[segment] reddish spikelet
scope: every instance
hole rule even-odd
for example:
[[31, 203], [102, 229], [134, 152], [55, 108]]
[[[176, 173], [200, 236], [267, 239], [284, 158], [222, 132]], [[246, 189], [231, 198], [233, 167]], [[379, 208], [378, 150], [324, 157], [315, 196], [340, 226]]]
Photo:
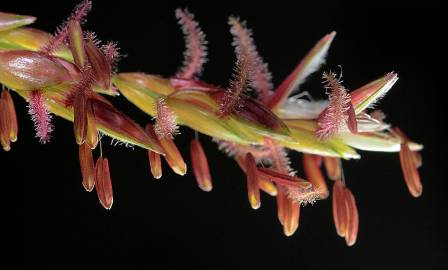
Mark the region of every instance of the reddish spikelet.
[[[70, 64], [63, 60], [59, 60], [56, 58], [41, 52], [37, 52], [26, 50], [8, 50], [6, 51], [0, 51], [0, 76], [3, 83], [12, 89], [31, 91], [35, 90], [46, 89], [57, 85], [72, 79], [67, 68], [72, 64]], [[63, 65], [64, 61], [66, 66]]]
[[164, 99], [158, 99], [156, 104], [157, 108], [157, 112], [156, 121], [154, 126], [154, 130], [158, 138], [161, 139], [167, 138], [168, 139], [173, 139], [178, 132], [178, 128], [175, 115], [166, 105]]
[[68, 24], [68, 36], [69, 46], [74, 59], [75, 65], [80, 69], [85, 68], [88, 62], [85, 47], [85, 40], [83, 31], [81, 25], [78, 21], [71, 20]]
[[220, 107], [217, 114], [221, 117], [225, 117], [235, 111], [238, 111], [242, 105], [241, 102], [245, 95], [245, 92], [250, 82], [251, 66], [246, 55], [237, 55], [237, 60], [234, 73], [230, 85], [226, 90], [222, 99], [220, 103]]
[[163, 154], [166, 153], [165, 152], [160, 144], [157, 139], [147, 135], [143, 128], [125, 114], [118, 110], [114, 107], [106, 100], [97, 95], [93, 95], [89, 100], [92, 106], [95, 122], [97, 126], [102, 126], [106, 130], [112, 130], [120, 134], [125, 137], [129, 138], [141, 144], [146, 144], [150, 146], [150, 150]]
[[252, 37], [252, 31], [246, 27], [246, 21], [241, 22], [238, 18], [230, 17], [229, 19], [229, 23], [231, 26], [231, 33], [233, 36], [233, 44], [235, 48], [237, 55], [246, 55], [249, 59], [247, 60], [253, 64], [253, 68], [251, 74], [250, 73], [251, 86], [256, 90], [258, 95], [258, 99], [264, 103], [266, 103], [270, 97], [272, 93], [271, 91], [273, 86], [271, 81], [272, 77], [268, 69], [268, 66], [259, 55], [256, 47]]
[[[88, 32], [85, 38], [85, 43], [84, 47], [88, 60], [93, 72], [93, 75], [97, 84], [104, 89], [110, 89], [111, 85], [112, 64], [114, 55], [105, 55], [103, 50], [99, 49], [98, 47], [100, 43], [96, 38], [95, 34], [91, 32]], [[115, 52], [107, 52], [110, 53], [115, 54]]]
[[186, 48], [184, 55], [184, 61], [183, 66], [175, 76], [184, 79], [194, 79], [195, 77], [200, 75], [203, 69], [203, 64], [207, 62], [207, 50], [206, 45], [205, 34], [201, 30], [198, 23], [194, 19], [194, 15], [190, 13], [187, 9], [177, 9], [175, 14], [179, 21], [178, 21], [182, 28], [182, 30], [185, 36]]
[[245, 162], [246, 167], [247, 183], [247, 187], [248, 197], [250, 204], [253, 209], [257, 209], [261, 206], [260, 195], [259, 187], [258, 185], [257, 168], [256, 164], [255, 159], [251, 153], [247, 153], [246, 155]]
[[35, 17], [29, 16], [19, 15], [11, 13], [1, 12], [0, 10], [0, 31], [6, 31], [11, 30], [16, 28], [34, 23], [36, 19]]
[[65, 43], [68, 37], [69, 33], [68, 29], [69, 27], [69, 23], [72, 21], [78, 22], [81, 26], [84, 22], [84, 19], [91, 9], [92, 5], [91, 1], [85, 0], [77, 5], [73, 12], [70, 16], [62, 25], [58, 27], [55, 34], [52, 39], [49, 40], [47, 44], [42, 47], [41, 51], [50, 54], [55, 52], [61, 45]]
[[326, 109], [319, 115], [318, 122], [318, 128], [316, 131], [316, 136], [320, 139], [325, 140], [340, 132], [341, 128], [348, 123], [353, 129], [354, 127], [354, 113], [352, 112], [353, 108], [351, 104], [350, 96], [337, 78], [334, 73], [327, 73], [325, 71], [322, 77], [324, 81], [324, 85], [327, 90], [329, 90], [329, 95], [330, 103]]
[[191, 141], [190, 148], [191, 159], [193, 171], [199, 188], [206, 192], [211, 191], [213, 187], [207, 158], [204, 150], [198, 139], [194, 139]]
[[285, 102], [289, 95], [298, 89], [308, 76], [318, 70], [325, 61], [326, 56], [329, 48], [336, 34], [337, 33], [333, 31], [325, 36], [315, 44], [315, 45], [299, 63], [296, 67], [291, 74], [289, 74], [277, 88], [274, 92], [274, 94], [270, 100], [268, 106], [274, 109], [282, 106]]
[[384, 76], [352, 91], [351, 94], [352, 103], [355, 108], [357, 113], [359, 113], [367, 108], [374, 108], [376, 103], [383, 97], [387, 94], [387, 93], [398, 80], [398, 76], [395, 72], [390, 72]]
[[51, 116], [49, 112], [45, 103], [45, 98], [42, 92], [38, 90], [30, 92], [29, 99], [29, 113], [34, 123], [36, 132], [36, 137], [38, 137], [41, 143], [44, 144], [50, 140], [50, 134], [53, 129], [51, 122]]

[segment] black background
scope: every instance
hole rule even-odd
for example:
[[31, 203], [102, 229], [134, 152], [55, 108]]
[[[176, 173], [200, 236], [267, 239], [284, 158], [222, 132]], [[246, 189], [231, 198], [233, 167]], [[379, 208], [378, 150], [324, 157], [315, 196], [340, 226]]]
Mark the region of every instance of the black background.
[[[402, 178], [398, 154], [362, 153], [362, 159], [343, 163], [348, 184], [355, 194], [360, 214], [360, 227], [357, 245], [350, 248], [336, 234], [332, 220], [330, 199], [302, 209], [300, 228], [291, 238], [285, 237], [276, 217], [275, 199], [262, 195], [262, 208], [254, 212], [248, 205], [245, 187], [245, 177], [234, 162], [216, 149], [216, 145], [208, 138], [200, 136], [208, 155], [214, 182], [214, 191], [206, 194], [197, 188], [191, 172], [182, 177], [176, 175], [164, 164], [164, 177], [157, 181], [151, 178], [145, 150], [110, 146], [107, 137], [103, 142], [103, 151], [110, 161], [115, 201], [111, 211], [104, 210], [97, 201], [96, 194], [84, 192], [81, 183], [77, 152], [71, 123], [55, 118], [55, 130], [50, 144], [40, 145], [34, 135], [25, 102], [15, 94], [14, 98], [20, 123], [19, 139], [8, 153], [0, 152], [3, 192], [11, 196], [4, 208], [13, 209], [3, 222], [24, 228], [13, 236], [19, 249], [8, 249], [29, 267], [57, 268], [62, 269], [76, 267], [103, 269], [118, 267], [133, 269], [140, 267], [156, 269], [191, 267], [198, 269], [226, 268], [311, 269], [446, 269], [447, 242], [446, 201], [446, 118], [445, 47], [443, 23], [445, 19], [439, 6], [412, 7], [373, 3], [362, 6], [347, 6], [334, 3], [314, 5], [273, 1], [268, 4], [231, 2], [213, 3], [204, 1], [163, 3], [154, 1], [96, 1], [85, 28], [97, 32], [99, 39], [118, 41], [123, 53], [127, 55], [120, 63], [120, 71], [141, 71], [169, 76], [175, 73], [182, 60], [183, 38], [174, 18], [174, 8], [187, 6], [196, 16], [209, 40], [209, 62], [205, 67], [203, 79], [225, 86], [231, 74], [234, 58], [227, 22], [228, 15], [240, 15], [253, 30], [259, 51], [269, 65], [277, 85], [319, 38], [333, 30], [338, 32], [331, 48], [325, 69], [339, 70], [338, 65], [343, 67], [344, 81], [347, 88], [353, 89], [390, 71], [398, 72], [400, 79], [379, 106], [388, 114], [388, 121], [400, 127], [412, 138], [424, 144], [422, 175], [424, 191], [420, 199], [413, 199], [409, 194]], [[1, 1], [0, 9], [4, 11], [38, 16], [35, 27], [51, 32], [67, 17], [76, 1]], [[122, 96], [114, 100], [114, 104], [142, 124], [151, 119], [128, 103]], [[189, 142], [194, 133], [183, 127], [175, 140], [189, 164]], [[316, 97], [324, 97], [319, 75], [315, 73], [303, 87]], [[301, 173], [298, 153], [291, 154], [295, 168]]]

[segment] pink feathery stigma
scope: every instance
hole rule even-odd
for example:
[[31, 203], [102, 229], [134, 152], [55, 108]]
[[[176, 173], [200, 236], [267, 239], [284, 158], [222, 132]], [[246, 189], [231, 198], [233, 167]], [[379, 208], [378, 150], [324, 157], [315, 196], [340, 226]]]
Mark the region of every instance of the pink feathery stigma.
[[92, 6], [92, 2], [89, 0], [84, 0], [74, 8], [74, 10], [70, 16], [68, 20], [72, 20], [77, 21], [81, 23], [84, 23], [84, 20], [87, 15], [91, 10]]
[[83, 25], [84, 19], [91, 9], [92, 5], [91, 0], [85, 0], [78, 4], [75, 8], [71, 15], [62, 25], [58, 27], [54, 36], [45, 44], [41, 50], [42, 51], [50, 54], [56, 51], [61, 45], [65, 43], [68, 37], [69, 32], [68, 31], [68, 25], [70, 21], [74, 21], [78, 22]]
[[113, 42], [108, 42], [108, 43], [102, 46], [101, 49], [105, 57], [112, 69], [113, 71], [116, 67], [116, 65], [120, 57], [119, 49], [117, 43]]
[[176, 120], [176, 116], [174, 114], [167, 106], [163, 99], [159, 99], [156, 104], [157, 108], [157, 112], [156, 121], [154, 126], [154, 130], [158, 138], [161, 139], [166, 138], [173, 139], [178, 132], [178, 128]]
[[201, 74], [203, 68], [203, 64], [207, 62], [207, 50], [206, 45], [205, 34], [201, 30], [198, 23], [194, 19], [194, 15], [190, 13], [187, 9], [176, 9], [176, 15], [182, 28], [182, 30], [185, 36], [186, 48], [184, 55], [184, 61], [183, 66], [180, 70], [176, 75], [176, 77], [187, 79], [192, 79], [197, 76]]
[[217, 113], [220, 117], [226, 116], [235, 111], [238, 111], [242, 105], [241, 102], [241, 98], [245, 96], [246, 90], [250, 82], [250, 75], [252, 68], [248, 58], [244, 55], [238, 54], [237, 56], [237, 60], [234, 74], [229, 86], [226, 90], [222, 98], [220, 103], [220, 107]]
[[91, 43], [97, 47], [99, 46], [101, 42], [98, 39], [95, 33], [91, 31], [84, 31], [83, 36], [84, 36], [84, 40], [86, 41], [93, 42]]
[[330, 102], [326, 109], [319, 115], [317, 123], [318, 127], [316, 131], [316, 136], [320, 139], [327, 139], [340, 132], [341, 128], [345, 125], [347, 125], [351, 132], [356, 132], [356, 120], [354, 111], [351, 102], [351, 98], [344, 86], [342, 86], [341, 81], [336, 78], [336, 74], [331, 72], [329, 73], [324, 72], [322, 77], [324, 81], [324, 86], [328, 91]]
[[40, 142], [44, 144], [50, 140], [50, 134], [53, 129], [51, 122], [51, 116], [48, 111], [47, 107], [45, 103], [45, 98], [40, 90], [35, 90], [30, 93], [29, 100], [29, 113], [35, 126], [36, 133], [36, 137], [39, 137]]
[[251, 85], [257, 92], [258, 96], [258, 99], [264, 103], [268, 100], [272, 93], [271, 91], [273, 86], [271, 82], [272, 78], [271, 74], [268, 69], [268, 66], [259, 55], [252, 36], [252, 31], [246, 27], [246, 21], [241, 22], [238, 18], [230, 17], [229, 20], [229, 24], [232, 26], [230, 31], [233, 36], [233, 43], [237, 55], [245, 55], [249, 58], [248, 61], [253, 63], [253, 67], [252, 71], [250, 75]]

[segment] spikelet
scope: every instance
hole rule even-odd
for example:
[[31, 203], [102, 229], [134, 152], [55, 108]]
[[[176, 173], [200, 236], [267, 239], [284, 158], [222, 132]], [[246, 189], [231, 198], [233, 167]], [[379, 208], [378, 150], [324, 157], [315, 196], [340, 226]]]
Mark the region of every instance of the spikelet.
[[95, 34], [89, 31], [85, 36], [84, 47], [87, 57], [89, 65], [92, 69], [96, 84], [103, 89], [111, 89], [111, 76], [114, 66], [119, 55], [116, 45], [115, 46], [113, 42], [108, 44], [104, 47], [100, 49], [100, 41], [97, 39]]
[[326, 56], [330, 46], [336, 34], [334, 31], [324, 36], [321, 40], [319, 40], [316, 44], [298, 64], [291, 74], [286, 77], [283, 81], [276, 89], [273, 96], [269, 101], [269, 108], [277, 108], [282, 107], [285, 103], [288, 97], [292, 93], [298, 90], [300, 85], [305, 81], [308, 76], [318, 70], [325, 61]]

